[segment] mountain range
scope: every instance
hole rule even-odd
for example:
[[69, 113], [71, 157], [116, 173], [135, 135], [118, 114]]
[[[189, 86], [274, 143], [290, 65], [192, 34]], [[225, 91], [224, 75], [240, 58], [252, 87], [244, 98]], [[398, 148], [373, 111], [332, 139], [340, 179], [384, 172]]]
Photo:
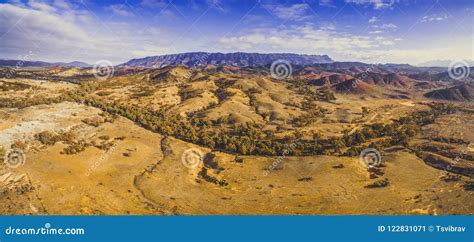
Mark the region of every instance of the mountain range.
[[54, 66], [63, 67], [91, 67], [91, 65], [87, 63], [78, 61], [68, 62], [53, 62], [55, 63], [40, 61], [36, 61], [16, 60], [1, 60], [0, 58], [0, 66], [19, 67], [56, 67]]
[[[264, 66], [269, 65], [278, 60], [283, 60], [287, 61], [293, 66], [307, 66], [317, 64], [322, 69], [350, 74], [363, 72], [368, 70], [379, 72], [403, 72], [409, 75], [415, 75], [411, 78], [419, 77], [420, 75], [431, 76], [438, 74], [446, 70], [445, 65], [437, 65], [437, 62], [427, 63], [415, 66], [407, 64], [371, 64], [359, 62], [341, 62], [335, 61], [327, 55], [311, 55], [287, 53], [272, 53], [268, 54], [239, 52], [231, 53], [188, 52], [186, 53], [163, 55], [132, 59], [122, 64], [117, 65], [120, 67], [135, 67], [152, 68], [181, 65], [188, 67], [200, 67], [212, 65], [217, 66], [227, 66], [250, 67]], [[80, 61], [66, 62], [24, 61], [26, 60], [4, 60], [0, 59], [0, 66], [19, 67], [77, 67], [81, 68], [92, 67], [93, 65]], [[435, 76], [435, 79], [447, 79], [442, 76]], [[448, 63], [445, 60], [443, 64]], [[468, 62], [470, 66], [473, 63]]]
[[160, 67], [172, 65], [183, 65], [189, 67], [195, 67], [211, 65], [220, 66], [238, 66], [242, 67], [247, 66], [251, 67], [268, 65], [278, 60], [284, 60], [294, 65], [307, 65], [323, 63], [330, 63], [334, 62], [328, 55], [305, 55], [285, 53], [264, 54], [256, 53], [245, 53], [241, 52], [231, 53], [218, 53], [196, 52], [189, 52], [191, 53], [186, 53], [166, 55], [145, 57], [146, 58], [133, 59], [119, 66], [140, 67]]
[[[219, 66], [229, 66], [252, 67], [269, 65], [278, 60], [283, 60], [287, 61], [293, 65], [308, 65], [334, 62], [328, 55], [309, 55], [285, 53], [262, 54], [258, 53], [245, 53], [241, 52], [231, 53], [190, 52], [177, 54], [163, 55], [132, 59], [117, 66], [132, 67], [157, 68], [158, 67], [182, 65], [188, 67], [196, 67], [212, 65]], [[53, 63], [41, 61], [6, 60], [0, 60], [0, 66], [37, 67], [52, 67], [56, 66], [63, 67], [92, 67], [93, 65], [86, 63], [77, 61], [71, 62], [59, 62]]]

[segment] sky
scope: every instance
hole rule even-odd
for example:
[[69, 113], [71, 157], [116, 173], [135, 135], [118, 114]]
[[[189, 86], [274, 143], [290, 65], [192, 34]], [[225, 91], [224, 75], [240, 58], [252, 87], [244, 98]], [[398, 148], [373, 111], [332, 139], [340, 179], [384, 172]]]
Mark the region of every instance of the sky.
[[327, 55], [337, 61], [360, 61], [368, 63], [406, 63], [416, 65], [430, 61], [445, 60], [463, 60], [472, 61], [474, 57], [474, 0], [316, 0], [290, 1], [268, 0], [108, 0], [99, 1], [85, 0], [0, 0], [0, 59], [39, 60], [53, 62], [83, 61], [92, 64], [104, 59], [118, 65], [133, 58], [197, 51], [230, 53], [235, 52], [288, 53]]

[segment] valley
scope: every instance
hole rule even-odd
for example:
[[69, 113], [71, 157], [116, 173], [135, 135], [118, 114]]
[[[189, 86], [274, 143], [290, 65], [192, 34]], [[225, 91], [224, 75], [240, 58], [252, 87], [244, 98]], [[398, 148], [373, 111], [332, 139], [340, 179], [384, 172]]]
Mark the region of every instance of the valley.
[[[463, 80], [446, 79], [445, 69], [341, 62], [293, 65], [292, 74], [281, 79], [272, 77], [270, 65], [249, 66], [229, 65], [230, 60], [199, 65], [194, 61], [177, 64], [172, 57], [137, 60], [113, 68], [113, 75], [98, 79], [93, 68], [63, 66], [16, 69], [15, 78], [0, 78], [0, 143], [3, 161], [0, 166], [0, 214], [83, 214], [204, 215], [208, 214], [239, 215], [368, 214], [372, 215], [427, 214], [439, 215], [458, 214], [473, 214], [474, 143], [474, 85], [471, 75]], [[13, 167], [7, 156], [11, 150], [24, 153], [23, 164]], [[378, 153], [375, 166], [367, 166], [365, 152], [371, 149]], [[152, 60], [162, 61], [172, 65], [156, 67]]]

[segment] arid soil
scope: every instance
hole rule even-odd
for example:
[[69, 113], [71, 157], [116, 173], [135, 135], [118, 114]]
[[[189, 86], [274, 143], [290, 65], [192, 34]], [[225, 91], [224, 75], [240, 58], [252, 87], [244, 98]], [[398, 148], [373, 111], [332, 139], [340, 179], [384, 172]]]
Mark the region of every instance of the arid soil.
[[[417, 89], [410, 85], [379, 86], [371, 84], [370, 94], [332, 89], [335, 99], [316, 98], [315, 95], [327, 95], [320, 87], [309, 87], [310, 94], [298, 89], [297, 85], [242, 71], [238, 73], [222, 71], [194, 73], [188, 81], [188, 71], [184, 66], [156, 72], [147, 71], [119, 76], [98, 82], [86, 78], [81, 85], [72, 83], [77, 74], [86, 75], [77, 69], [59, 72], [64, 81], [38, 80], [31, 78], [0, 79], [0, 99], [5, 100], [0, 109], [0, 160], [0, 214], [77, 214], [97, 215], [144, 214], [148, 215], [213, 214], [432, 214], [474, 214], [473, 194], [474, 162], [474, 105], [468, 101], [459, 102], [432, 100], [422, 95], [430, 90]], [[388, 136], [378, 135], [360, 137], [372, 125], [397, 123], [395, 130], [406, 130], [406, 137], [389, 136], [392, 142], [383, 142]], [[219, 145], [217, 135], [233, 137], [252, 137], [254, 130], [261, 132], [255, 139], [266, 140], [269, 147], [262, 147], [239, 149], [243, 142], [233, 145], [231, 138]], [[359, 156], [360, 148], [376, 148], [381, 155], [380, 165], [369, 170]], [[405, 117], [419, 117], [414, 113], [434, 110], [433, 103], [449, 104], [450, 111], [424, 115], [417, 121], [403, 121]], [[6, 154], [13, 149], [23, 153], [23, 162], [17, 168], [8, 162]], [[167, 113], [155, 123], [147, 123], [148, 117], [156, 115], [150, 111]], [[354, 141], [354, 146], [337, 145], [349, 137]], [[184, 132], [172, 130], [189, 124], [193, 129]], [[150, 110], [133, 120], [134, 111]], [[124, 112], [118, 111], [119, 104], [128, 107]], [[249, 123], [257, 128], [243, 128]], [[310, 144], [317, 148], [311, 154]], [[408, 99], [396, 95], [408, 95]]]

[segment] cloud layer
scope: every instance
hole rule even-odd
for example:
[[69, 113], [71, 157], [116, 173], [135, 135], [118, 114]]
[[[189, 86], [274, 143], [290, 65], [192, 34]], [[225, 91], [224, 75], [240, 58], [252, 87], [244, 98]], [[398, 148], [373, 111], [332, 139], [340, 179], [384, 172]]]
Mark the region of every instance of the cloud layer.
[[37, 60], [53, 61], [84, 61], [92, 63], [106, 58], [116, 64], [138, 57], [192, 51], [210, 51], [233, 52], [238, 51], [261, 52], [289, 52], [311, 54], [327, 54], [337, 60], [377, 62], [419, 63], [435, 59], [473, 59], [472, 32], [473, 11], [459, 4], [455, 5], [457, 13], [447, 12], [450, 6], [425, 6], [416, 14], [407, 14], [417, 8], [408, 5], [405, 9], [406, 13], [394, 8], [404, 8], [403, 4], [395, 0], [330, 0], [289, 3], [270, 0], [238, 2], [213, 0], [201, 1], [187, 1], [143, 0], [135, 3], [125, 2], [100, 3], [87, 1], [45, 0], [17, 0], [0, 4], [0, 58], [14, 59], [31, 52]]

